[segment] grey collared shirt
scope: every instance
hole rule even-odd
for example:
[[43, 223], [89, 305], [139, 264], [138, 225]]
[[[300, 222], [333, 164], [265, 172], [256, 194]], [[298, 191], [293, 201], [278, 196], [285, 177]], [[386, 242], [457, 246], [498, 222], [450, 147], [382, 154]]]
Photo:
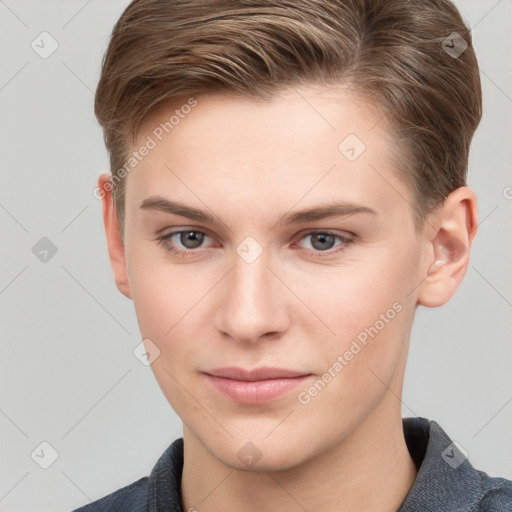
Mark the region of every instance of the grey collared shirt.
[[[512, 481], [498, 477], [492, 477], [485, 473], [474, 468], [464, 454], [435, 421], [418, 417], [403, 419], [404, 436], [410, 453], [418, 469], [418, 473], [412, 487], [397, 512], [512, 512]], [[149, 475], [100, 499], [73, 511], [79, 512], [184, 512], [181, 503], [181, 480], [183, 465], [183, 438], [179, 438], [170, 445], [159, 459]]]

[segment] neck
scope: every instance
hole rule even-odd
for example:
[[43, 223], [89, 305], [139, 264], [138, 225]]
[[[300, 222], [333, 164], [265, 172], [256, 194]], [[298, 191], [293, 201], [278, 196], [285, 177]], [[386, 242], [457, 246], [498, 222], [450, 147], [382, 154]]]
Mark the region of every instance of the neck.
[[405, 444], [399, 402], [394, 394], [388, 393], [379, 405], [357, 428], [341, 441], [316, 457], [297, 466], [283, 471], [242, 471], [229, 467], [212, 455], [190, 429], [184, 428], [184, 463], [182, 481], [182, 498], [185, 511], [211, 512], [221, 510], [238, 510], [242, 512], [320, 510], [327, 512], [396, 512], [416, 479], [417, 470]]

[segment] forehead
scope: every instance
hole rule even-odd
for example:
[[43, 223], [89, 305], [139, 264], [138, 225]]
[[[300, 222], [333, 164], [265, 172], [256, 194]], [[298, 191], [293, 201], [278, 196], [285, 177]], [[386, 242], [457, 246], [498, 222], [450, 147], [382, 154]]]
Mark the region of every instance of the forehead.
[[[281, 88], [269, 99], [254, 98], [226, 92], [179, 96], [163, 102], [146, 117], [139, 132], [138, 144], [150, 133], [161, 143], [160, 139], [179, 139], [179, 146], [186, 141], [192, 146], [196, 135], [208, 133], [209, 137], [204, 137], [201, 143], [206, 144], [211, 141], [217, 144], [223, 140], [249, 142], [249, 136], [263, 138], [267, 135], [267, 143], [285, 148], [303, 143], [306, 137], [316, 144], [318, 136], [327, 137], [326, 143], [337, 141], [346, 132], [351, 132], [373, 144], [383, 139], [391, 139], [392, 133], [387, 129], [385, 116], [377, 106], [346, 88], [340, 86], [304, 85]], [[276, 133], [285, 128], [284, 132]]]
[[396, 203], [398, 194], [408, 196], [407, 186], [399, 180], [392, 154], [392, 135], [385, 124], [383, 113], [374, 105], [344, 89], [324, 86], [305, 86], [283, 89], [269, 101], [225, 94], [197, 95], [179, 97], [160, 106], [142, 123], [135, 149], [151, 139], [153, 147], [130, 174], [127, 184], [127, 197], [138, 203], [149, 195], [161, 192], [163, 186], [169, 193], [178, 194], [199, 206], [198, 197], [211, 197], [221, 204], [228, 198], [249, 204], [257, 197], [260, 205], [271, 209], [276, 199], [289, 208], [300, 199], [303, 203], [323, 198], [330, 200], [342, 197], [348, 201], [364, 203], [368, 201]]

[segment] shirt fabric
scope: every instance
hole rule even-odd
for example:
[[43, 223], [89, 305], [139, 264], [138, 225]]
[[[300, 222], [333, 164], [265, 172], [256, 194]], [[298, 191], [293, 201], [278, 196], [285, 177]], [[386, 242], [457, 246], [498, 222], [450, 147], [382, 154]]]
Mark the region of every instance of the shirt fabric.
[[[406, 445], [418, 470], [414, 483], [397, 512], [512, 512], [512, 481], [498, 477], [492, 477], [485, 473], [474, 468], [464, 454], [452, 441], [436, 421], [420, 417], [411, 417], [402, 419]], [[161, 456], [149, 475], [98, 500], [74, 510], [74, 512], [184, 512], [181, 502], [181, 481], [183, 466], [183, 438], [179, 438], [172, 443]]]

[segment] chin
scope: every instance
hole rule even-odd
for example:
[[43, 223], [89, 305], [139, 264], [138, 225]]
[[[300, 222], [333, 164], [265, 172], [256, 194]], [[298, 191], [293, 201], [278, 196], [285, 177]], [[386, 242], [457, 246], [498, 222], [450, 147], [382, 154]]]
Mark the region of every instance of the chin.
[[262, 435], [262, 431], [268, 432], [268, 429], [260, 429], [259, 436], [241, 435], [232, 438], [226, 435], [222, 436], [222, 441], [218, 437], [202, 439], [202, 443], [213, 456], [227, 466], [237, 471], [266, 472], [276, 472], [289, 470], [301, 464], [315, 456], [315, 447], [311, 442], [311, 435], [307, 435], [302, 438], [295, 433], [284, 430], [279, 435], [271, 434], [268, 438], [266, 433]]

